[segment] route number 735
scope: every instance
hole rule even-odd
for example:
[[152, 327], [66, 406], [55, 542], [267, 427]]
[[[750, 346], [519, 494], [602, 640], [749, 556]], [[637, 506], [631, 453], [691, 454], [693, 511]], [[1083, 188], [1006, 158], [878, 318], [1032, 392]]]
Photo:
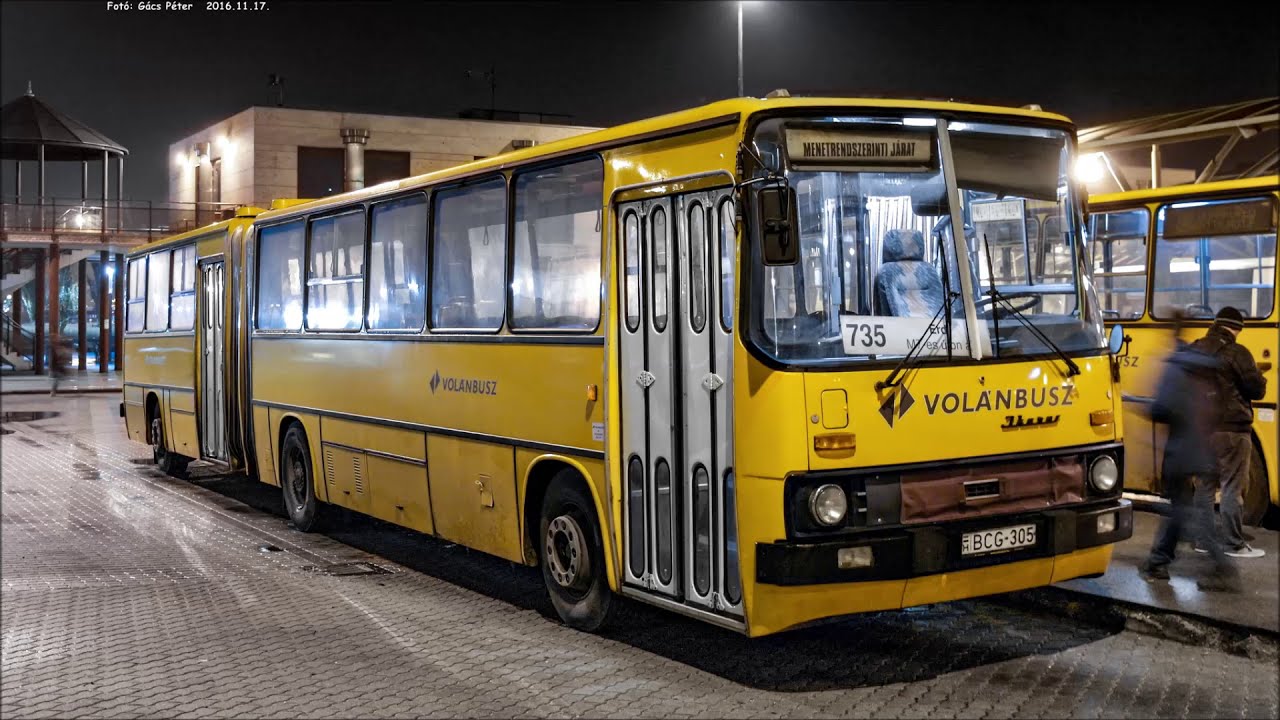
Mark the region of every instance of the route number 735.
[[849, 334], [848, 345], [853, 346], [859, 346], [867, 348], [885, 348], [887, 343], [883, 323], [846, 323], [845, 327]]

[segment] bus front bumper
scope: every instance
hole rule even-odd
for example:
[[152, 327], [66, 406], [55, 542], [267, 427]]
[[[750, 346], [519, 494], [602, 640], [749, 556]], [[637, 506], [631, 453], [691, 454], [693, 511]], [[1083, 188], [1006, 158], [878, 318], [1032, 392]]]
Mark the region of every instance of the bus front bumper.
[[[871, 530], [820, 543], [810, 540], [756, 544], [756, 581], [765, 585], [790, 586], [905, 579], [1062, 555], [1131, 538], [1133, 530], [1133, 511], [1130, 501], [1117, 498], [1100, 503], [1038, 512], [1009, 514], [938, 525], [911, 526], [888, 530]], [[1036, 533], [1035, 543], [1019, 549], [973, 554], [961, 553], [965, 534], [1034, 524]]]

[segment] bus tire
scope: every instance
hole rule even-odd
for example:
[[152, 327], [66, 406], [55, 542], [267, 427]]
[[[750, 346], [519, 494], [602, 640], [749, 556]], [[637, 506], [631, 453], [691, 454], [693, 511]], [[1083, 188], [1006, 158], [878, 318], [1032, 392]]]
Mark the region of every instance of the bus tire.
[[153, 461], [163, 472], [170, 476], [181, 479], [187, 477], [187, 470], [190, 459], [167, 450], [163, 422], [157, 410], [152, 413], [150, 420], [150, 432], [153, 454]]
[[578, 630], [594, 633], [612, 620], [619, 602], [608, 585], [600, 526], [592, 501], [583, 486], [580, 476], [572, 470], [564, 469], [557, 473], [549, 483], [541, 506], [538, 542], [538, 549], [543, 578], [553, 606], [564, 623]]
[[304, 533], [318, 529], [320, 517], [320, 504], [316, 496], [313, 471], [308, 444], [304, 430], [300, 425], [294, 424], [289, 427], [281, 444], [281, 456], [279, 476], [286, 515], [295, 528]]
[[1270, 506], [1270, 492], [1268, 475], [1262, 454], [1254, 447], [1252, 451], [1249, 476], [1242, 492], [1243, 498], [1243, 515], [1242, 520], [1245, 525], [1257, 526], [1261, 524]]

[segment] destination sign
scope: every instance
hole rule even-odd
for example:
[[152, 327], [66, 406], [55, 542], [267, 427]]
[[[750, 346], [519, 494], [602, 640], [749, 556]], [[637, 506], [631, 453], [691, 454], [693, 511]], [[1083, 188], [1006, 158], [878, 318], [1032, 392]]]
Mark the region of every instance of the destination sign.
[[1267, 234], [1274, 232], [1275, 226], [1272, 201], [1267, 198], [1243, 202], [1233, 202], [1204, 205], [1188, 205], [1168, 208], [1165, 213], [1162, 237], [1166, 239], [1179, 239], [1234, 235]]
[[838, 128], [788, 127], [785, 132], [787, 152], [792, 165], [849, 166], [901, 165], [912, 166], [930, 166], [934, 153], [934, 142], [932, 134], [923, 132], [894, 132], [854, 131]]

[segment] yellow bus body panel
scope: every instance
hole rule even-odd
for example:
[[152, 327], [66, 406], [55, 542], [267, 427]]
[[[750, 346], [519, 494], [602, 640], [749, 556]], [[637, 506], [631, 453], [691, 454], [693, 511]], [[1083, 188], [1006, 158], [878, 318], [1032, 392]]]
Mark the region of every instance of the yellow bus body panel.
[[[555, 445], [580, 468], [595, 467], [594, 475], [584, 474], [598, 500], [604, 496], [602, 465], [572, 451], [603, 453], [603, 442], [592, 438], [604, 421], [603, 402], [588, 400], [587, 385], [602, 386], [603, 348], [599, 345], [521, 345], [486, 342], [437, 342], [406, 339], [258, 336], [252, 340], [252, 390], [255, 418], [263, 408], [271, 408], [271, 423], [254, 425], [260, 466], [276, 466], [280, 431], [276, 413], [318, 418], [314, 429], [307, 427], [318, 498], [519, 562], [524, 562], [523, 482], [533, 461], [518, 467], [516, 449], [534, 445]], [[357, 488], [355, 466], [363, 475]]]

